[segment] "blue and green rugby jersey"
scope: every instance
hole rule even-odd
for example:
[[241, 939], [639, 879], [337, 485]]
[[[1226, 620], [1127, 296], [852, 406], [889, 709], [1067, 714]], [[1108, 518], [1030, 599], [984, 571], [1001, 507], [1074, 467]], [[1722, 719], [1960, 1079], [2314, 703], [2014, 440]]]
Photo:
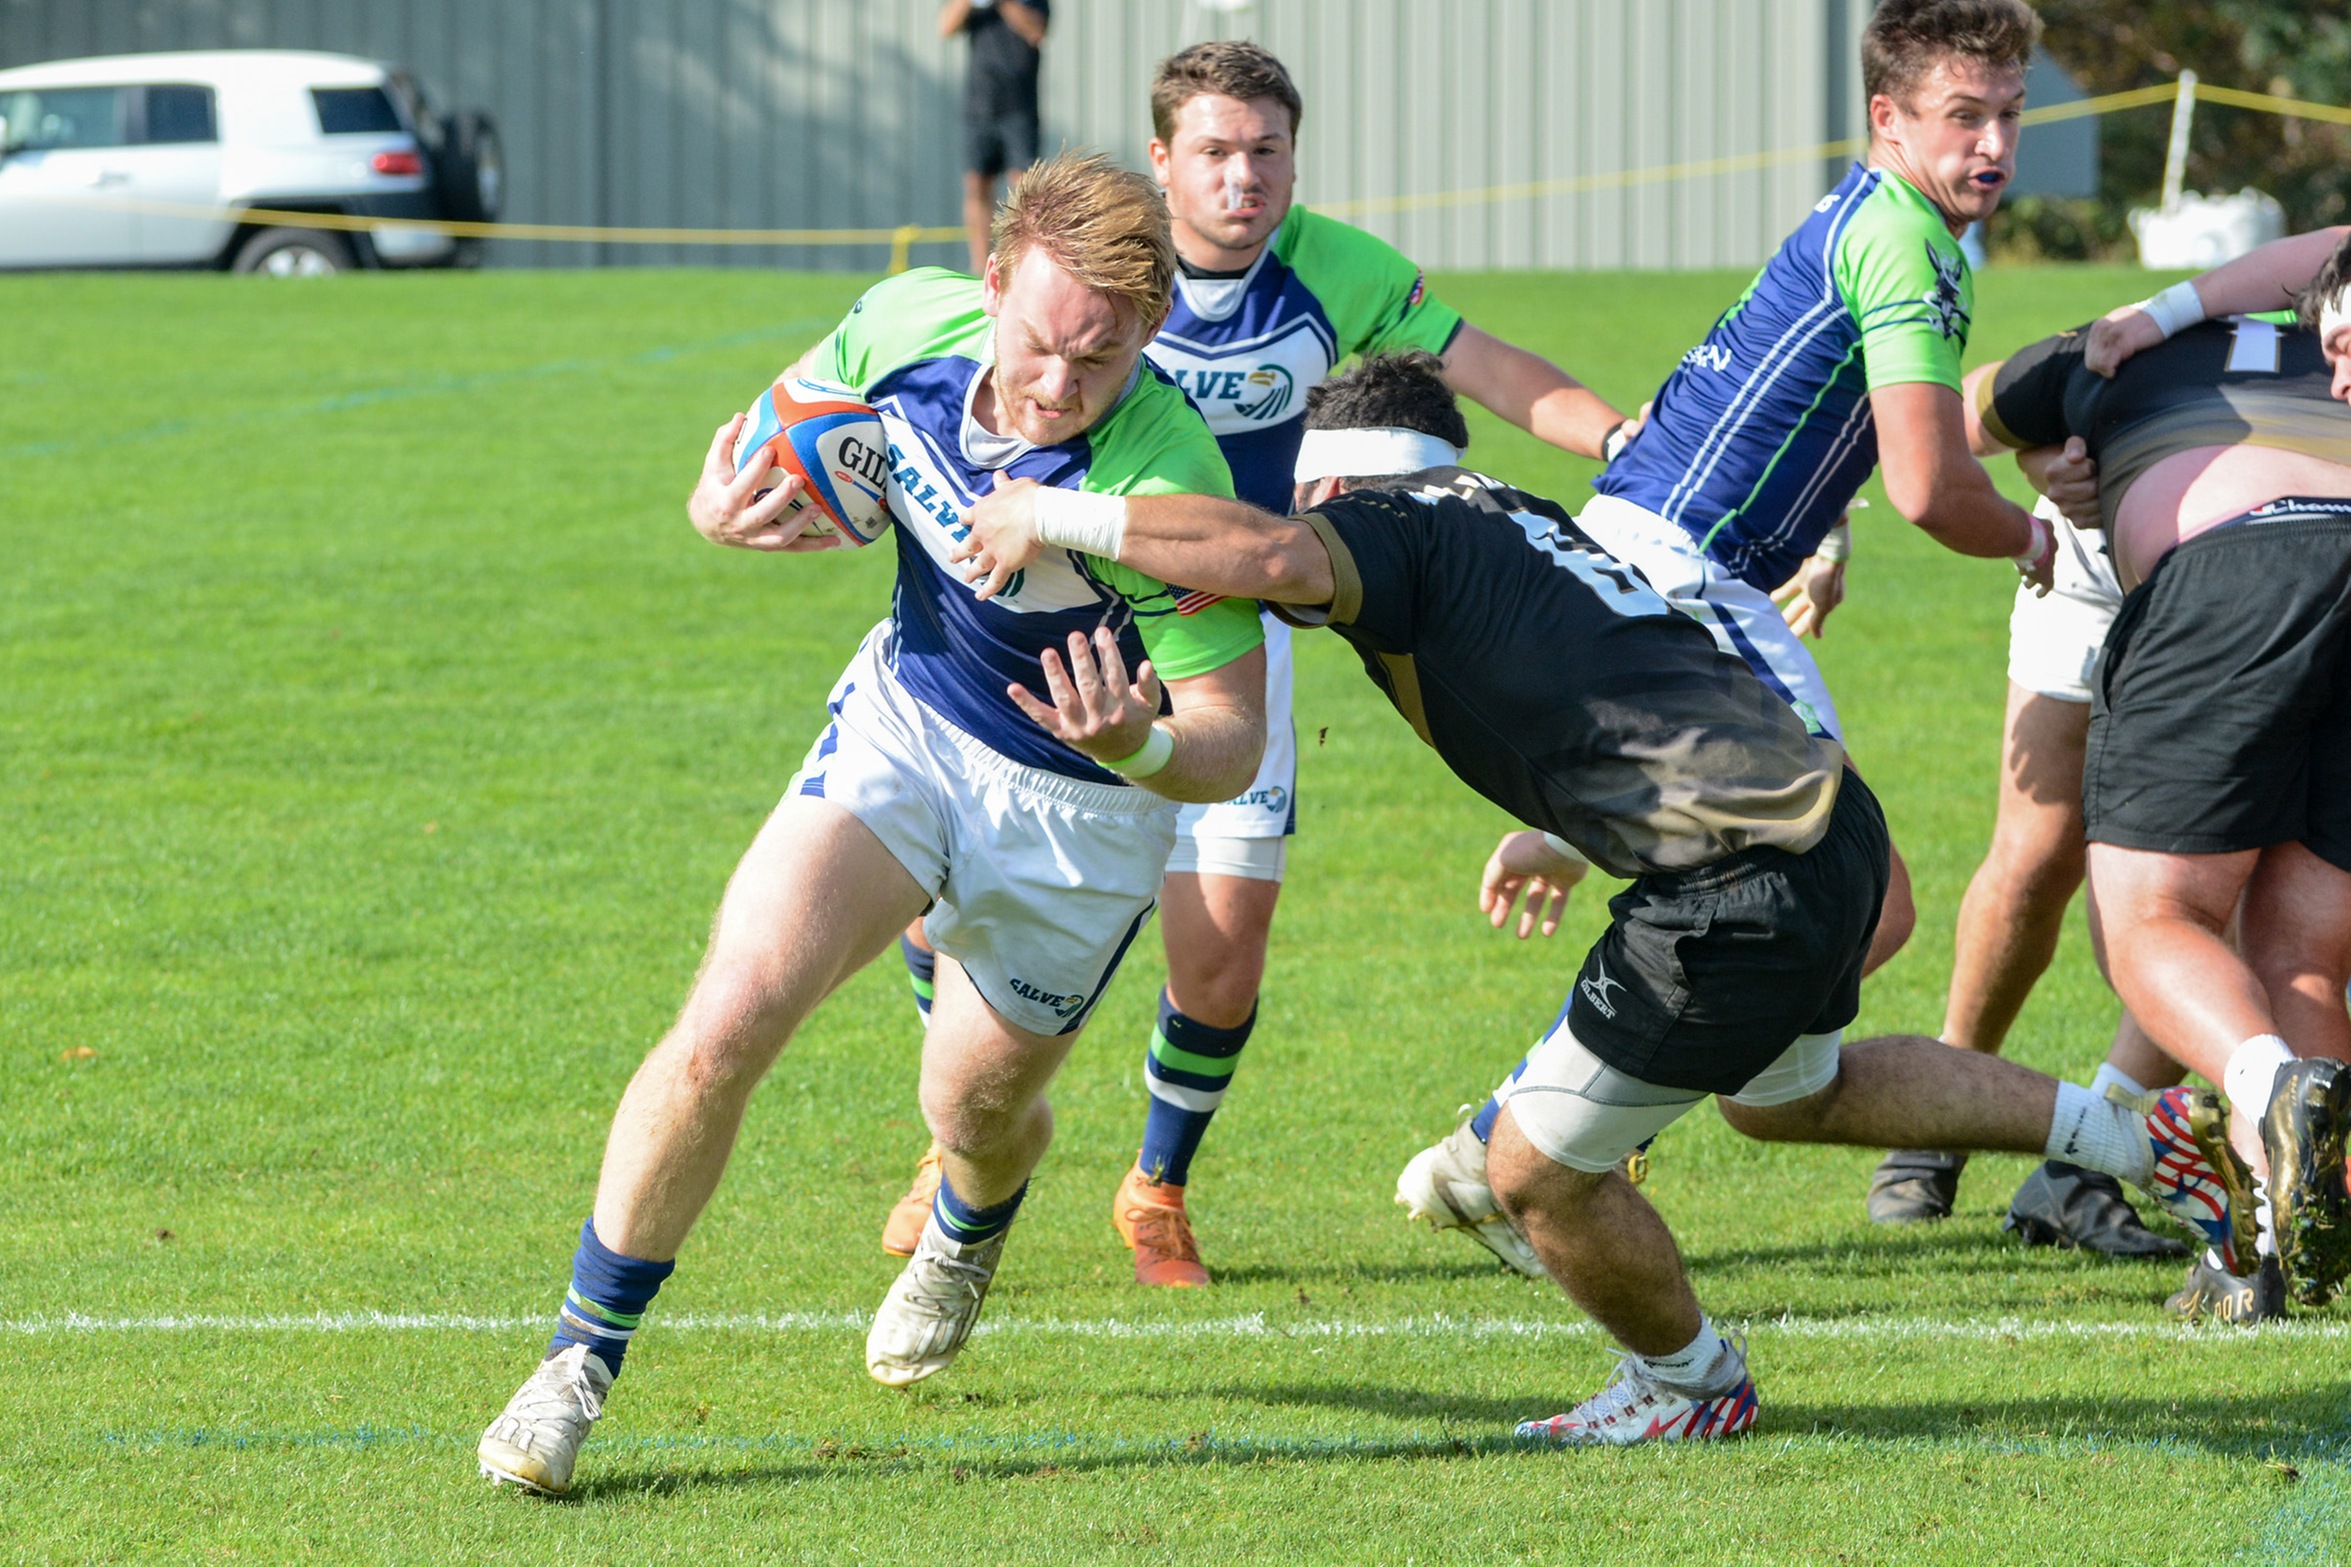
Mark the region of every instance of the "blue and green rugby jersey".
[[977, 279], [926, 267], [876, 283], [806, 361], [814, 375], [852, 388], [876, 409], [887, 435], [898, 568], [892, 611], [898, 634], [894, 671], [905, 688], [931, 710], [1016, 763], [1097, 782], [1124, 782], [1039, 727], [1004, 694], [1011, 682], [1042, 692], [1042, 650], [1065, 650], [1068, 633], [1113, 626], [1130, 673], [1148, 656], [1163, 681], [1201, 675], [1245, 655], [1263, 641], [1255, 605], [1184, 592], [1114, 562], [1049, 548], [994, 598], [981, 602], [947, 559], [967, 533], [961, 516], [1003, 476], [1096, 493], [1233, 495], [1228, 470], [1210, 431], [1176, 387], [1143, 363], [1111, 410], [1078, 437], [1043, 447], [991, 436], [972, 421], [972, 397], [992, 362], [992, 320], [983, 312]]
[[1893, 384], [1931, 382], [1958, 389], [1973, 305], [1972, 277], [1941, 212], [1893, 172], [1856, 166], [1779, 249], [1742, 296], [1686, 356], [1658, 394], [1650, 421], [1624, 453], [1593, 482], [1600, 493], [1619, 497], [1681, 525], [1722, 568], [1765, 592], [1782, 584], [1841, 516], [1878, 461], [1869, 391]]

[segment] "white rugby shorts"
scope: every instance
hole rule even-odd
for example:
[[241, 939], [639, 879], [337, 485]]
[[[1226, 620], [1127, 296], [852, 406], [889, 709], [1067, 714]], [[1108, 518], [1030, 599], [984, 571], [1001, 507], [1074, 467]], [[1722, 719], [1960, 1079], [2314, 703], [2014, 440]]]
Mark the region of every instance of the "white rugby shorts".
[[935, 902], [923, 920], [927, 940], [963, 966], [983, 1000], [1014, 1025], [1040, 1035], [1074, 1034], [1083, 1024], [1152, 913], [1174, 835], [1176, 804], [1142, 788], [1088, 782], [1016, 764], [938, 716], [904, 690], [889, 669], [895, 629], [887, 620], [869, 633], [827, 701], [831, 720], [788, 786], [787, 795], [812, 795], [842, 806], [867, 825]]
[[1232, 800], [1210, 804], [1185, 804], [1180, 809], [1177, 847], [1167, 870], [1280, 882], [1286, 861], [1286, 837], [1295, 832], [1297, 752], [1292, 705], [1292, 664], [1291, 627], [1261, 610], [1265, 636], [1267, 741], [1261, 765], [1247, 790]]
[[[1605, 1064], [1575, 1039], [1563, 1015], [1514, 1078], [1495, 1091], [1531, 1145], [1558, 1165], [1596, 1174], [1608, 1170], [1709, 1096], [1701, 1091], [1648, 1084]], [[1728, 1099], [1737, 1104], [1765, 1107], [1793, 1103], [1824, 1091], [1837, 1077], [1842, 1033], [1800, 1035], [1781, 1056]]]
[[2062, 701], [2086, 704], [2091, 700], [2090, 674], [2123, 599], [2103, 532], [2077, 528], [2044, 498], [2034, 512], [2050, 524], [2057, 544], [2052, 591], [2043, 598], [2020, 583], [2010, 620], [2008, 679], [2025, 690]]
[[1636, 567], [1665, 599], [1707, 627], [1723, 650], [1741, 659], [1815, 731], [1842, 741], [1840, 719], [1817, 662], [1788, 625], [1769, 595], [1742, 581], [1714, 562], [1681, 526], [1616, 496], [1593, 496], [1575, 520], [1578, 527], [1610, 554]]

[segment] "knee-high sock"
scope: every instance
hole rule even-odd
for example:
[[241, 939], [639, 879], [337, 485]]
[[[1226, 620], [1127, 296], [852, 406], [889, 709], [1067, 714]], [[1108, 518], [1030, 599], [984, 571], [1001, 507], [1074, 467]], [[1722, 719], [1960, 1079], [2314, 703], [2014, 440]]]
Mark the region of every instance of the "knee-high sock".
[[1158, 1020], [1146, 1058], [1146, 1079], [1151, 1101], [1137, 1165], [1154, 1179], [1179, 1187], [1187, 1184], [1190, 1164], [1229, 1086], [1241, 1052], [1254, 1027], [1256, 1009], [1238, 1028], [1216, 1028], [1178, 1012], [1163, 988]]
[[548, 1353], [552, 1356], [572, 1344], [584, 1344], [617, 1375], [632, 1337], [661, 1284], [674, 1271], [675, 1261], [654, 1262], [625, 1256], [604, 1246], [596, 1235], [592, 1217], [582, 1226], [572, 1279]]
[[936, 954], [916, 945], [901, 933], [899, 944], [909, 976], [914, 1002], [926, 1026], [931, 1013], [935, 992]]

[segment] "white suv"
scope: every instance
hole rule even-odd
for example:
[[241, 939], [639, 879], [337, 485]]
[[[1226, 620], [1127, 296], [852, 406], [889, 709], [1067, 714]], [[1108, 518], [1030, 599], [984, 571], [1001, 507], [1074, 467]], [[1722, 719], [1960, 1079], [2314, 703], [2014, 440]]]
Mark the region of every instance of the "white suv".
[[397, 68], [349, 56], [286, 51], [227, 51], [148, 54], [60, 61], [0, 71], [0, 267], [214, 267], [282, 275], [327, 273], [355, 267], [471, 264], [482, 246], [427, 229], [344, 232], [244, 217], [248, 210], [495, 222], [502, 202], [503, 162], [495, 128], [481, 113], [435, 114], [415, 81]]

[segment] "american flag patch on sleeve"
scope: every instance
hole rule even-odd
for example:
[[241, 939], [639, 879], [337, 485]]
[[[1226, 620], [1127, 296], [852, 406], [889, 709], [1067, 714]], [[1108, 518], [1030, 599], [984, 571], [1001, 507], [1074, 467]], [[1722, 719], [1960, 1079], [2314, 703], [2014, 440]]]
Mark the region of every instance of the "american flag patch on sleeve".
[[1406, 302], [1406, 309], [1417, 307], [1425, 299], [1425, 272], [1416, 271], [1415, 281], [1408, 294]]
[[1224, 599], [1226, 595], [1201, 591], [1189, 591], [1181, 594], [1175, 601], [1176, 612], [1181, 616], [1191, 616]]

